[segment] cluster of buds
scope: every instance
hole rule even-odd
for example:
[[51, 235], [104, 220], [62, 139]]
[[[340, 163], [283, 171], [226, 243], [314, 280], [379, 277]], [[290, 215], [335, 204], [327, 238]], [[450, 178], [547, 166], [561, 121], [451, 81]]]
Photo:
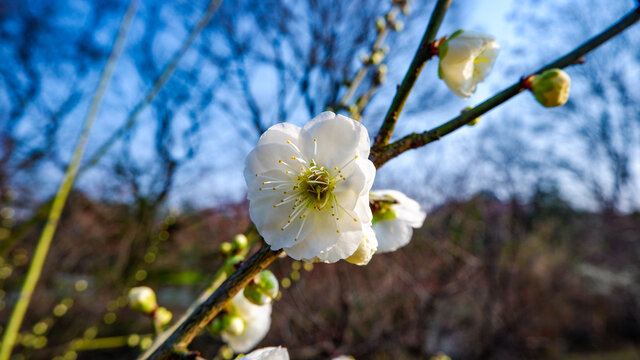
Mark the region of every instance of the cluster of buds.
[[235, 252], [239, 252], [244, 250], [248, 247], [249, 242], [247, 238], [244, 234], [238, 234], [233, 238], [232, 242], [223, 242], [220, 246], [220, 251], [226, 255], [230, 255]]
[[263, 305], [278, 297], [279, 285], [278, 280], [272, 272], [268, 270], [263, 270], [246, 286], [243, 292], [244, 295], [248, 300], [257, 305]]
[[155, 292], [150, 287], [143, 286], [131, 288], [128, 294], [129, 305], [131, 309], [152, 318], [155, 325], [161, 328], [169, 324], [172, 318], [172, 313], [164, 307], [159, 307], [157, 303]]

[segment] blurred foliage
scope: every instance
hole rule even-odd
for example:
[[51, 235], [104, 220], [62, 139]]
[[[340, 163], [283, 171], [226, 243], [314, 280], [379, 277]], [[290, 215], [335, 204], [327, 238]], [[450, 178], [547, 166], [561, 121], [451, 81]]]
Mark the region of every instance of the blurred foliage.
[[[449, 202], [430, 212], [424, 227], [416, 232], [411, 244], [395, 253], [375, 256], [370, 264], [362, 268], [342, 262], [334, 265], [300, 263], [286, 258], [270, 266], [282, 284], [282, 298], [274, 304], [273, 325], [262, 345], [285, 345], [294, 359], [324, 359], [341, 354], [350, 354], [359, 359], [423, 359], [442, 352], [456, 359], [559, 359], [578, 354], [640, 346], [640, 268], [637, 260], [640, 253], [640, 214], [589, 213], [571, 208], [552, 187], [540, 186], [530, 201], [500, 201], [487, 191], [467, 200]], [[148, 319], [126, 308], [125, 294], [130, 286], [147, 285], [157, 290], [158, 302], [179, 316], [206, 285], [224, 258], [218, 246], [249, 227], [246, 204], [229, 205], [218, 209], [172, 212], [140, 222], [136, 205], [97, 203], [76, 192], [65, 215], [58, 240], [31, 308], [23, 330], [17, 353], [34, 359], [65, 355], [73, 344], [79, 359], [134, 358], [140, 347], [140, 337], [153, 332]], [[2, 283], [4, 304], [15, 302], [16, 290], [26, 267], [26, 257], [37, 236], [36, 230], [2, 261], [12, 272]], [[222, 341], [204, 333], [192, 345], [208, 357], [217, 354]], [[112, 339], [114, 348], [85, 352], [77, 339]], [[8, 313], [6, 304], [0, 318], [6, 320]]]

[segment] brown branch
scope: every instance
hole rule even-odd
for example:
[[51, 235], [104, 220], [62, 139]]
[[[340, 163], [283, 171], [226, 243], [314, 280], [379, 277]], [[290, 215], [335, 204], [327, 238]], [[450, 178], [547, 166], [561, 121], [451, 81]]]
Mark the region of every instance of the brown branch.
[[[526, 89], [526, 83], [521, 80], [480, 104], [445, 123], [433, 129], [420, 133], [412, 133], [393, 143], [374, 150], [375, 144], [369, 159], [379, 168], [388, 161], [406, 151], [420, 147], [437, 140], [467, 124], [483, 114], [489, 111]], [[580, 62], [583, 56], [617, 35], [635, 23], [640, 19], [640, 6], [626, 15], [617, 22], [599, 34], [590, 39], [572, 51], [538, 70], [533, 74], [537, 74], [552, 68], [564, 68]]]
[[144, 353], [139, 359], [176, 359], [178, 353], [184, 353], [188, 345], [199, 332], [223, 309], [224, 305], [240, 291], [262, 270], [278, 257], [283, 251], [272, 251], [268, 245], [264, 245], [208, 297], [199, 303], [190, 311], [181, 318], [179, 322], [157, 339], [149, 350]]

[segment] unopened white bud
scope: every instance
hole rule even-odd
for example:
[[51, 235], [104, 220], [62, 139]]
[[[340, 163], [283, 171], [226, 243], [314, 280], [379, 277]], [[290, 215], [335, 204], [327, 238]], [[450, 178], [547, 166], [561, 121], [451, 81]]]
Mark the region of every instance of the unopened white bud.
[[130, 290], [128, 294], [129, 304], [132, 310], [145, 314], [151, 314], [157, 307], [156, 296], [154, 291], [150, 287], [142, 286], [140, 287], [135, 287]]

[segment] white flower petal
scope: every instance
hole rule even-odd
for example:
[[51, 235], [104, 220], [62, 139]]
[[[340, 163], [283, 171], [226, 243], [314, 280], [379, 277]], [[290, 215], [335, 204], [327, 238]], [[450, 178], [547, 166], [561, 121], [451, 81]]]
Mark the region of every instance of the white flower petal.
[[290, 360], [288, 352], [286, 348], [278, 347], [266, 347], [259, 349], [255, 350], [239, 359], [243, 360]]
[[303, 128], [310, 133], [313, 138], [317, 139], [317, 154], [314, 155], [317, 161], [327, 167], [337, 167], [341, 168], [355, 156], [366, 159], [368, 157], [370, 149], [370, 142], [366, 128], [360, 123], [341, 115], [337, 115], [332, 118], [327, 117], [326, 112], [315, 118]]
[[286, 144], [287, 139], [288, 140], [295, 143], [299, 142], [301, 132], [302, 128], [290, 123], [279, 123], [271, 127], [261, 135], [259, 140], [258, 145], [263, 145], [272, 143], [279, 144]]
[[362, 241], [356, 250], [350, 257], [346, 258], [346, 261], [352, 263], [356, 265], [364, 265], [368, 264], [371, 259], [378, 248], [378, 244], [375, 233], [369, 225], [364, 228]]
[[291, 257], [297, 260], [312, 260], [316, 257], [325, 262], [334, 262], [349, 256], [357, 249], [362, 235], [362, 223], [354, 221], [352, 217], [338, 209], [336, 216], [331, 216], [331, 209], [323, 209], [323, 211], [315, 212], [310, 216], [312, 231], [300, 241], [290, 247], [285, 247], [285, 252]]
[[394, 251], [406, 245], [410, 242], [413, 232], [413, 228], [418, 228], [422, 226], [426, 217], [426, 213], [416, 201], [408, 197], [401, 192], [394, 190], [377, 190], [372, 193], [377, 197], [392, 197], [398, 203], [391, 205], [391, 209], [395, 215], [395, 218], [390, 220], [381, 220], [372, 225], [378, 241], [378, 253]]
[[[291, 160], [291, 156], [296, 156], [297, 154], [291, 147], [284, 144], [278, 144], [270, 143], [256, 147], [247, 156], [244, 174], [246, 180], [248, 181], [252, 181], [256, 174], [260, 174], [267, 171], [274, 170], [280, 170], [283, 174], [287, 170], [293, 171], [298, 169], [298, 162]], [[287, 167], [279, 162], [281, 161], [285, 162], [291, 166]]]
[[224, 330], [221, 335], [222, 339], [229, 345], [234, 352], [245, 352], [250, 350], [258, 344], [267, 334], [271, 323], [271, 315], [272, 307], [271, 303], [263, 305], [256, 305], [247, 300], [240, 291], [232, 300], [232, 304], [238, 314], [245, 322], [246, 326], [243, 332], [238, 336]]
[[406, 245], [410, 242], [412, 234], [412, 228], [407, 224], [401, 221], [392, 220], [390, 221], [381, 221], [374, 224], [373, 229], [378, 239], [378, 253], [382, 253], [394, 251]]

